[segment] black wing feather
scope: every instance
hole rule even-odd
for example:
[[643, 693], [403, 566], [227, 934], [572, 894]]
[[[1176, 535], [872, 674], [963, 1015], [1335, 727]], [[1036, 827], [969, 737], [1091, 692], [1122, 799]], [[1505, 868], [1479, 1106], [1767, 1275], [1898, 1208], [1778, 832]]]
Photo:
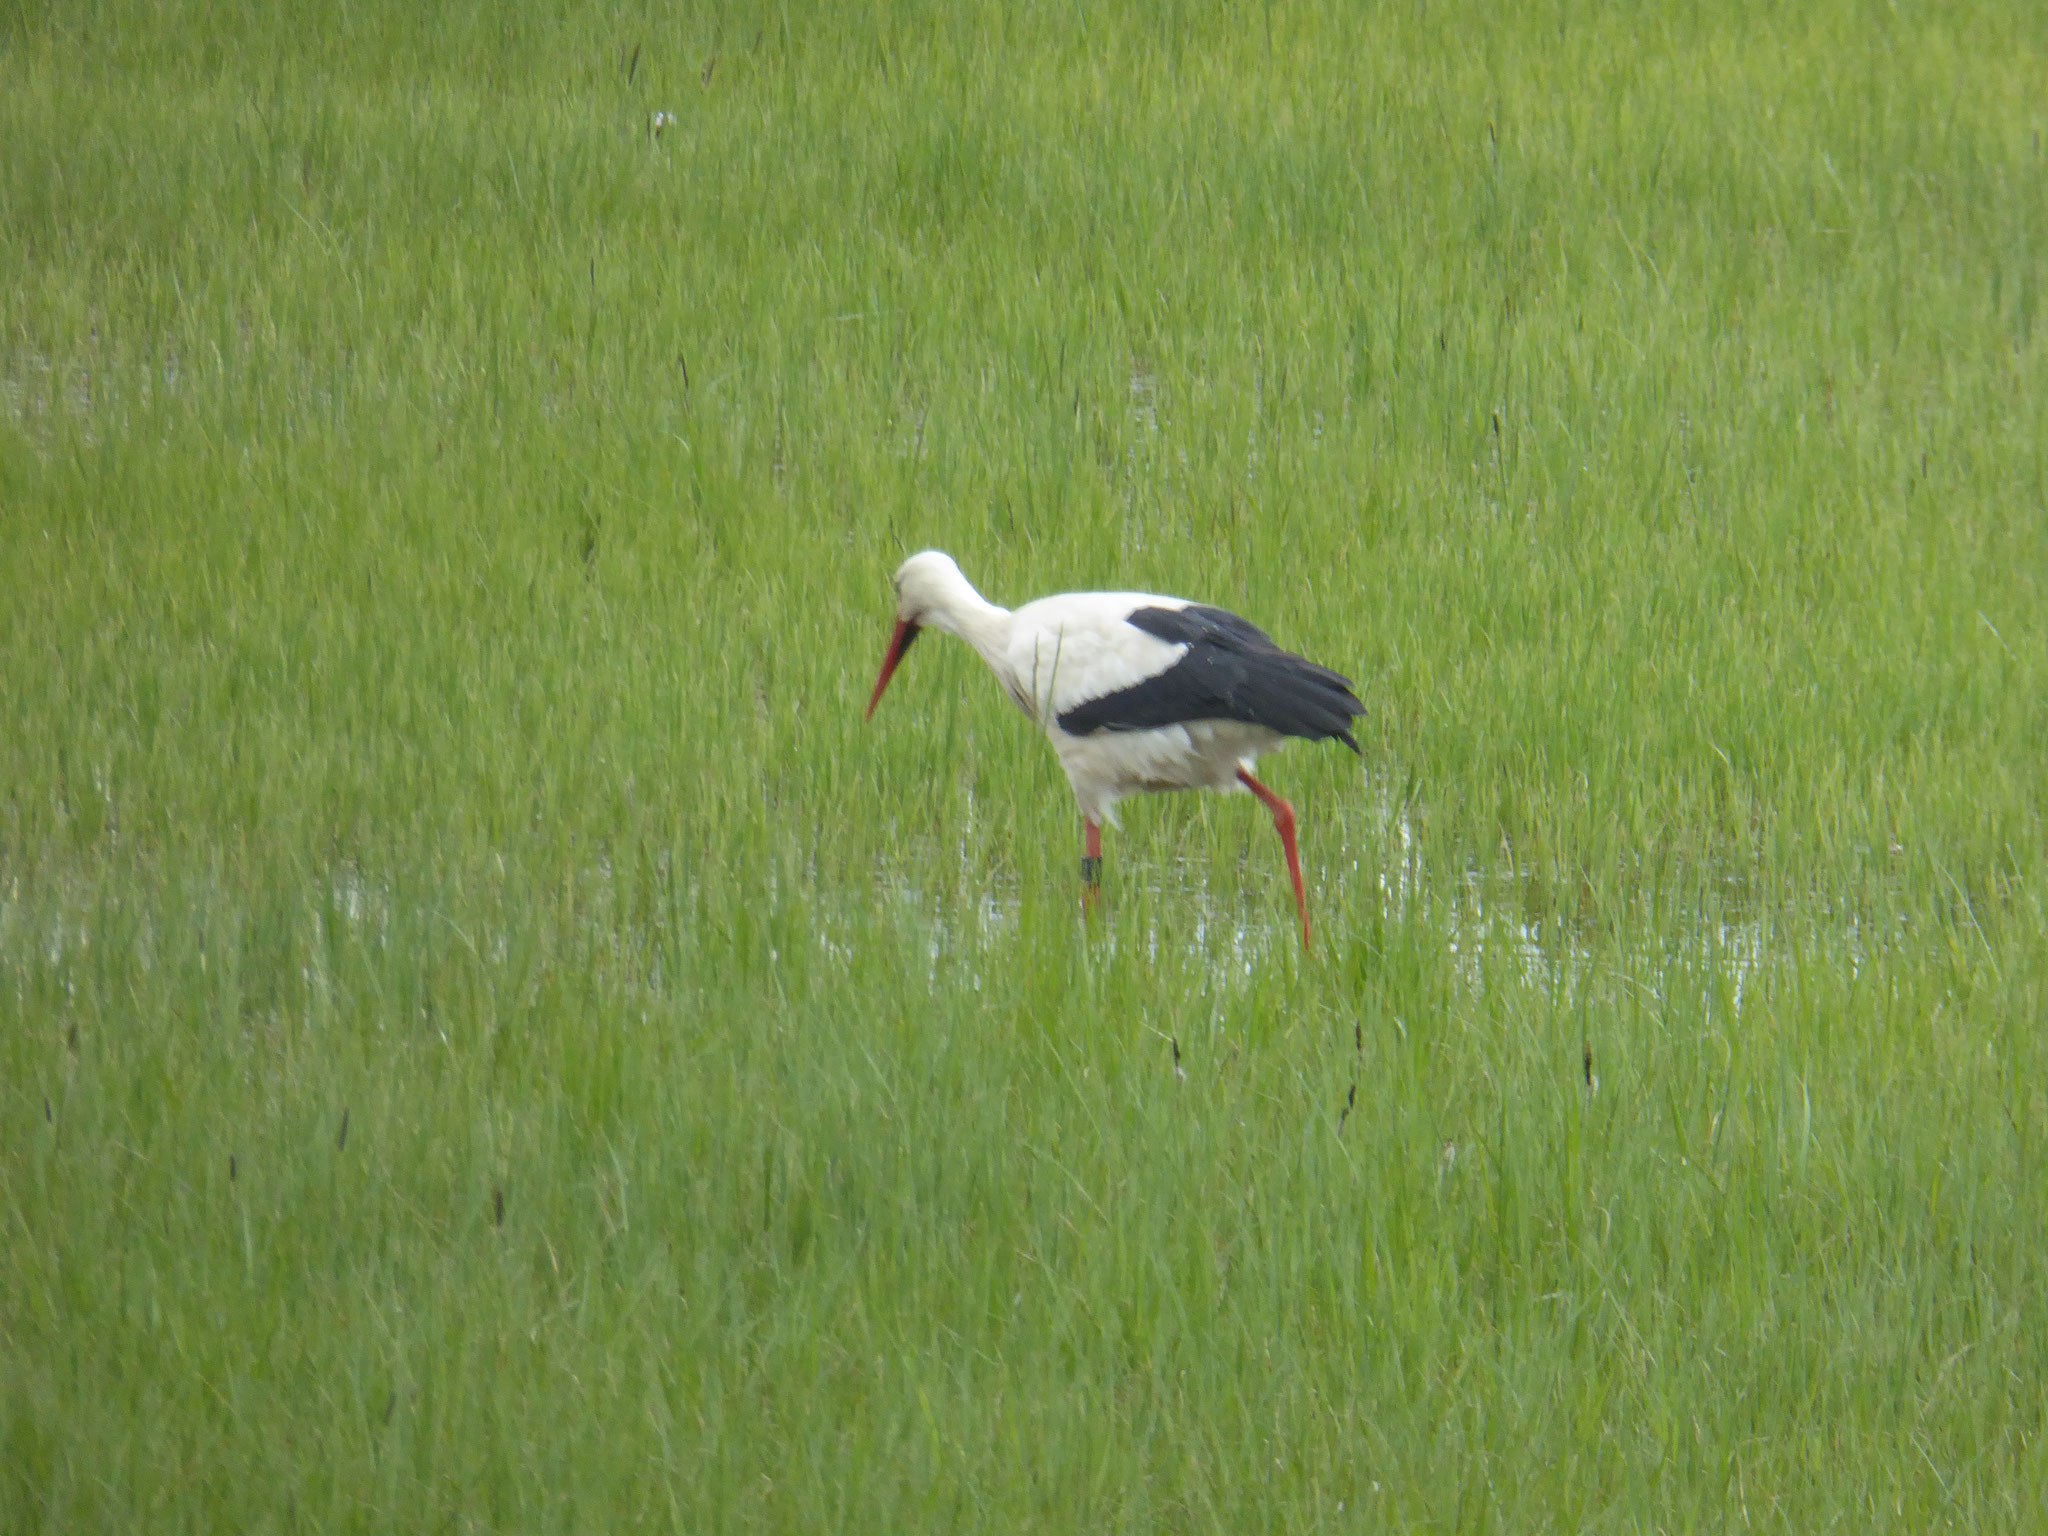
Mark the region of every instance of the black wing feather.
[[1181, 609], [1142, 607], [1126, 617], [1135, 628], [1189, 649], [1171, 668], [1140, 683], [1084, 703], [1059, 715], [1058, 724], [1069, 734], [1153, 729], [1199, 720], [1236, 720], [1305, 739], [1336, 739], [1358, 752], [1348, 724], [1364, 710], [1346, 677], [1279, 648], [1258, 627], [1225, 610], [1198, 604]]

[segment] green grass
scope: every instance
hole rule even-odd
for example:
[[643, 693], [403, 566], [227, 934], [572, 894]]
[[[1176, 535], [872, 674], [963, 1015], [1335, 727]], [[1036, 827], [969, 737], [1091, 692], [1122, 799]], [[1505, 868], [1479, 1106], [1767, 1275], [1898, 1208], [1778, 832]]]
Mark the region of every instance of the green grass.
[[[2043, 327], [2048, 19], [2026, 5], [1851, 5], [750, 8], [51, 6], [0, 13], [0, 1527], [10, 1530], [2036, 1530], [2048, 1495], [2048, 1044], [2043, 772], [2048, 749], [2048, 330]], [[997, 601], [1113, 583], [1227, 602], [1360, 680], [1365, 758], [1296, 747], [1268, 775], [1300, 808], [1319, 948], [1302, 957], [1269, 821], [1245, 798], [1134, 803], [1108, 846], [1105, 921], [1078, 910], [1079, 823], [1057, 765], [962, 646], [922, 646], [866, 726], [897, 561], [940, 545]]]

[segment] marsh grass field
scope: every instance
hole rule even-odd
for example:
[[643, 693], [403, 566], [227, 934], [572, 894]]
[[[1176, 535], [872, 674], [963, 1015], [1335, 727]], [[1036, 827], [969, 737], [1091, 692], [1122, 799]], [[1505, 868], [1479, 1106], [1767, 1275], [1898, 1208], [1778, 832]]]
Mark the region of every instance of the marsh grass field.
[[[2048, 911], [2044, 906], [2048, 13], [2024, 4], [920, 6], [18, 4], [0, 12], [0, 1526], [9, 1531], [2037, 1531], [2048, 1522]], [[1052, 756], [962, 646], [923, 645], [865, 726], [900, 558], [941, 546], [998, 602], [1091, 585], [1172, 591], [1237, 608], [1359, 682], [1363, 756], [1296, 746], [1265, 773], [1299, 807], [1318, 945], [1303, 956], [1270, 822], [1247, 797], [1141, 801], [1109, 841], [1103, 919], [1081, 914], [1078, 818]]]

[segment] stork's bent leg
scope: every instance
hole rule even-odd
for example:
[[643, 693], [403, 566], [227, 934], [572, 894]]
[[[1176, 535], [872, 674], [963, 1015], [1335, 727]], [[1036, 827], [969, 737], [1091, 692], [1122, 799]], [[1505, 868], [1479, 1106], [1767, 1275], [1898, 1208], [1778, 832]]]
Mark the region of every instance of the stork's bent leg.
[[1276, 828], [1282, 842], [1297, 899], [1304, 950], [1309, 948], [1310, 926], [1303, 879], [1300, 868], [1295, 831], [1295, 813], [1290, 803], [1257, 780], [1249, 771], [1239, 768], [1237, 775], [1240, 781], [1265, 804], [1272, 814]]
[[1089, 818], [1084, 817], [1085, 837], [1085, 850], [1081, 865], [1081, 871], [1084, 884], [1084, 898], [1091, 906], [1100, 889], [1101, 849], [1101, 832], [1099, 824]]

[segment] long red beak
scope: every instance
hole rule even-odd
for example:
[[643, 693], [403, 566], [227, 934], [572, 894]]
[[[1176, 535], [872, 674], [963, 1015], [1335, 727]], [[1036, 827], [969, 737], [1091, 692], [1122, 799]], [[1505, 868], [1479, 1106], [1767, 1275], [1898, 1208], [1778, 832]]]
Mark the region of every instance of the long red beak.
[[920, 632], [920, 626], [910, 620], [899, 618], [869, 703], [864, 718], [871, 718], [887, 685], [904, 656]]

